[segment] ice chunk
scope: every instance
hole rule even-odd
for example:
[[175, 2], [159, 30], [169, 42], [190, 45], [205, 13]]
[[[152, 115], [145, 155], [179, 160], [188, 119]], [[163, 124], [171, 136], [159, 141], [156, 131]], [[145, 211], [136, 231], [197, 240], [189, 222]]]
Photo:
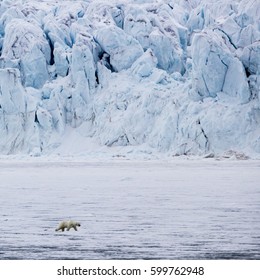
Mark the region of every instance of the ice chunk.
[[111, 72], [108, 68], [103, 65], [102, 61], [100, 62], [98, 62], [97, 67], [98, 82], [102, 88], [104, 88], [108, 87], [109, 81], [111, 78]]
[[46, 92], [49, 91], [49, 95], [47, 99], [42, 100], [42, 102], [38, 103], [42, 106], [40, 107], [39, 105], [36, 114], [36, 116], [40, 125], [44, 125], [41, 122], [41, 117], [38, 118], [40, 111], [45, 110], [50, 113], [49, 117], [47, 114], [49, 120], [45, 122], [46, 129], [51, 131], [54, 130], [61, 134], [65, 131], [66, 121], [66, 94], [64, 97], [64, 87], [65, 86], [61, 85], [60, 86], [56, 86], [54, 89], [45, 87], [44, 89], [45, 95], [46, 97]]
[[17, 60], [17, 59], [21, 61], [21, 74], [23, 82], [25, 86], [31, 86], [37, 88], [41, 88], [48, 78], [47, 63], [51, 62], [50, 61], [50, 48], [42, 30], [37, 26], [27, 22], [21, 19], [14, 19], [8, 23], [5, 30], [5, 34], [2, 53], [2, 58], [5, 60]]
[[[75, 84], [79, 79], [78, 75], [81, 75], [80, 79], [86, 79], [89, 85], [87, 90], [93, 91], [95, 87], [96, 81], [95, 73], [96, 69], [92, 53], [88, 47], [83, 45], [75, 44], [72, 49], [72, 59], [71, 66], [72, 78]], [[79, 74], [81, 71], [84, 75]]]
[[260, 42], [256, 42], [250, 45], [249, 45], [243, 49], [243, 52], [241, 56], [241, 60], [248, 71], [252, 74], [260, 73]]
[[226, 41], [227, 46], [229, 43], [235, 48], [239, 47], [238, 46], [238, 42], [240, 37], [241, 30], [241, 27], [237, 24], [233, 18], [229, 17], [225, 19], [225, 20], [218, 24], [218, 30], [224, 34], [221, 36], [225, 35], [227, 36]]
[[153, 53], [149, 48], [142, 56], [135, 61], [131, 68], [131, 72], [138, 77], [141, 78], [147, 77], [151, 75], [158, 62], [157, 59]]
[[53, 53], [54, 57], [55, 69], [57, 74], [63, 77], [67, 75], [69, 71], [69, 54], [70, 50], [68, 48], [64, 48], [63, 45], [62, 45], [57, 42], [56, 42], [54, 46], [54, 50]]
[[122, 28], [123, 14], [121, 10], [114, 5], [108, 3], [103, 1], [100, 2], [96, 1], [92, 1], [94, 2], [90, 2], [87, 8], [84, 18], [87, 18], [91, 23], [92, 28], [94, 29], [98, 29], [103, 27], [112, 26], [117, 26], [121, 28]]
[[250, 96], [251, 96], [245, 72], [245, 70], [241, 62], [236, 58], [235, 58], [230, 61], [230, 62], [227, 69], [224, 83], [223, 88], [222, 90], [231, 96], [237, 96], [241, 103], [246, 103], [250, 100]]
[[191, 34], [194, 31], [202, 30], [203, 28], [208, 26], [209, 25], [214, 22], [214, 20], [211, 14], [211, 11], [202, 6], [203, 7], [199, 6], [192, 10], [190, 14], [187, 22], [187, 26]]
[[35, 115], [36, 121], [43, 129], [44, 130], [48, 131], [52, 131], [52, 125], [53, 125], [52, 121], [52, 117], [48, 111], [40, 107], [39, 107], [36, 112]]
[[47, 81], [49, 76], [46, 63], [46, 59], [41, 51], [38, 47], [34, 46], [31, 50], [30, 53], [28, 53], [22, 57], [21, 62], [21, 71], [23, 79], [23, 85], [33, 87], [37, 88], [41, 88], [45, 83]]
[[57, 42], [64, 46], [64, 47], [68, 46], [71, 47], [73, 43], [72, 44], [72, 40], [70, 36], [70, 27], [67, 25], [65, 20], [61, 19], [57, 19], [52, 15], [48, 15], [43, 19], [44, 25], [43, 30], [53, 46]]
[[184, 71], [184, 56], [183, 54], [186, 49], [187, 43], [187, 29], [174, 20], [171, 8], [167, 5], [161, 5], [152, 12], [149, 9], [145, 10], [134, 6], [127, 9], [124, 23], [124, 30], [139, 41], [144, 50], [151, 49], [158, 60], [158, 67], [170, 73], [177, 71], [183, 73]]
[[153, 31], [150, 35], [150, 47], [154, 52], [158, 59], [158, 67], [170, 73], [177, 72], [184, 73], [184, 65], [185, 61], [184, 52], [186, 51], [187, 41], [187, 29], [174, 20], [173, 16], [172, 11], [169, 6], [164, 4], [160, 6], [157, 10], [157, 19], [154, 19], [154, 25], [156, 26]]
[[226, 72], [228, 67], [227, 62], [227, 57], [220, 58], [220, 53], [224, 52], [218, 45], [218, 41], [213, 39], [210, 35], [203, 33], [195, 34], [192, 44], [193, 71], [193, 81], [194, 85], [200, 96], [208, 96], [215, 97], [217, 92], [221, 91], [223, 87]]
[[118, 7], [112, 7], [111, 10], [111, 14], [117, 26], [122, 29], [123, 28], [124, 18], [124, 13], [122, 9], [121, 9], [119, 5]]
[[24, 113], [25, 111], [25, 105], [24, 96], [25, 92], [24, 89], [21, 84], [20, 79], [20, 73], [18, 69], [6, 68], [4, 69], [0, 69], [0, 98], [1, 110], [3, 110], [5, 114], [15, 114]]
[[245, 47], [254, 43], [258, 41], [259, 43], [260, 39], [260, 33], [254, 26], [250, 24], [251, 25], [249, 25], [243, 29], [242, 29], [238, 43], [237, 42], [238, 47], [244, 48]]
[[158, 30], [154, 30], [150, 35], [150, 40], [151, 48], [153, 51], [158, 60], [158, 67], [170, 73], [177, 72], [183, 73], [184, 71], [183, 63], [182, 58], [179, 52], [173, 47], [174, 45], [172, 40], [168, 37], [164, 35]]
[[195, 35], [193, 41], [192, 46], [193, 68], [193, 82], [196, 92], [202, 97], [208, 97], [206, 96], [216, 97], [217, 92], [224, 91], [231, 96], [237, 96], [241, 103], [249, 102], [250, 94], [245, 71], [241, 62], [231, 54], [229, 50], [223, 42], [221, 37], [213, 32], [206, 33], [204, 32]]
[[33, 24], [21, 19], [12, 19], [7, 25], [5, 29], [5, 34], [2, 53], [2, 57], [4, 57], [7, 59], [22, 59], [24, 55], [31, 52], [34, 47], [39, 49], [42, 52], [43, 56], [48, 63], [50, 62], [50, 58], [51, 52], [50, 47], [42, 30], [39, 26]]
[[139, 7], [134, 6], [134, 7], [130, 6], [125, 12], [124, 25], [124, 31], [128, 34], [134, 37], [140, 43], [144, 50], [148, 49], [150, 47], [150, 43], [149, 36], [153, 29], [151, 21], [146, 11], [143, 9]]
[[249, 25], [250, 24], [256, 25], [258, 28], [259, 31], [260, 13], [260, 2], [257, 0], [242, 0], [239, 4], [238, 9], [238, 13], [235, 17], [235, 19], [239, 25], [243, 28]]
[[134, 62], [138, 58], [143, 54], [143, 50], [141, 46], [136, 39], [131, 36], [126, 34], [123, 30], [115, 26], [102, 28], [96, 31], [95, 35], [95, 39], [99, 44], [104, 51], [110, 55], [110, 63], [115, 71], [120, 71], [124, 69], [128, 69]]
[[[19, 7], [15, 6], [17, 7], [8, 7], [5, 11], [1, 16], [0, 21], [0, 34], [4, 35], [3, 34], [5, 33], [5, 29], [8, 23], [12, 20], [16, 18], [19, 19], [25, 19], [25, 18], [24, 14], [20, 11]], [[2, 6], [2, 3], [1, 4]]]
[[95, 76], [96, 68], [92, 54], [88, 46], [80, 44], [74, 44], [72, 50], [71, 72], [71, 76], [73, 85], [73, 89], [71, 91], [71, 122], [73, 127], [77, 127], [82, 124], [82, 122], [90, 118], [92, 112], [90, 112], [91, 105], [90, 104], [90, 95], [94, 92], [96, 84], [96, 74]]
[[5, 68], [7, 69], [0, 69], [0, 131], [1, 135], [0, 142], [0, 151], [5, 154], [12, 153], [16, 151], [21, 149], [24, 144], [24, 137], [26, 117], [25, 116], [25, 91], [21, 84], [19, 70], [17, 69]]

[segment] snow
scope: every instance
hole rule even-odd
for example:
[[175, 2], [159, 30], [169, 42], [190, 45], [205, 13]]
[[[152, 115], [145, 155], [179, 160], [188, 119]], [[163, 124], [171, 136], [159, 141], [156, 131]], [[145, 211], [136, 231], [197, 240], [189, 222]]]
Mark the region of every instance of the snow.
[[136, 151], [145, 150], [145, 154], [152, 153], [154, 157], [185, 155], [203, 156], [211, 153], [218, 157], [231, 150], [255, 158], [259, 158], [260, 140], [259, 41], [260, 37], [259, 14], [260, 5], [258, 0], [224, 1], [216, 3], [210, 0], [194, 1], [133, 1], [117, 0], [109, 1], [36, 1], [1, 1], [0, 11], [0, 154], [13, 154], [50, 155], [61, 153], [73, 155], [73, 147], [66, 144], [67, 150], [60, 149], [71, 137], [85, 156], [92, 152], [87, 143], [98, 151], [104, 149], [113, 154], [113, 148], [119, 148], [126, 156], [129, 150]]
[[[6, 259], [259, 259], [260, 207], [259, 173], [260, 163], [252, 160], [244, 161], [204, 159], [180, 159], [156, 161], [131, 161], [116, 159], [108, 161], [93, 157], [92, 161], [80, 161], [76, 158], [66, 159], [47, 158], [11, 160], [7, 158], [1, 158], [0, 167], [1, 186], [0, 191], [0, 206], [1, 212], [0, 259]], [[79, 221], [81, 225], [77, 232], [72, 230], [68, 232], [54, 232], [57, 225], [63, 220], [73, 219]]]

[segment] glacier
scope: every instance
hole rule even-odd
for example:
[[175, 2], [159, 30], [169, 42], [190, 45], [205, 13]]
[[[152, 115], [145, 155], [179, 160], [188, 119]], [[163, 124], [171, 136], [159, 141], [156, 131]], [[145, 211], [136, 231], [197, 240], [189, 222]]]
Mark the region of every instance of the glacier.
[[34, 156], [54, 154], [89, 154], [95, 151], [120, 155], [133, 155], [138, 152], [147, 155], [159, 153], [169, 156], [186, 155], [212, 156], [219, 155], [233, 155], [244, 159], [248, 155], [259, 158], [260, 147], [260, 4], [257, 0], [223, 1], [219, 3], [209, 0], [184, 1], [180, 0], [113, 0], [108, 3], [103, 0], [69, 1], [3, 0], [0, 4], [0, 149], [1, 155], [26, 154]]

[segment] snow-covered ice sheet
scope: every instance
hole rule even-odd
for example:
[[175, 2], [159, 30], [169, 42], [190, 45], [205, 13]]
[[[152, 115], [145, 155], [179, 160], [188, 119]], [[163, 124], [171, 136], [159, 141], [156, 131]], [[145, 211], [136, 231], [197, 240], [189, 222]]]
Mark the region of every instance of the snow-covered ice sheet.
[[[189, 159], [181, 159], [154, 161], [129, 161], [125, 160], [95, 161], [79, 161], [75, 158], [70, 161], [34, 159], [30, 161], [2, 159], [0, 163], [0, 210], [1, 224], [0, 247], [0, 259], [260, 259], [260, 162], [256, 160], [243, 161], [206, 159], [202, 160]], [[63, 219], [74, 219], [82, 223], [78, 231], [55, 232], [56, 225]]]

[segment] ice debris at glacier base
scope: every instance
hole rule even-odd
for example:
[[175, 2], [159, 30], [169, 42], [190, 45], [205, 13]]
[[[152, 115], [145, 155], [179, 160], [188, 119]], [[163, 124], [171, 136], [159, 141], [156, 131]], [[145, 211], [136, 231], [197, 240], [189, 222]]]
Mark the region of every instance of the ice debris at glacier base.
[[104, 1], [4, 1], [0, 5], [0, 152], [4, 154], [27, 153], [37, 155], [56, 152], [66, 142], [66, 153], [73, 153], [73, 145], [82, 146], [82, 151], [89, 152], [94, 146], [86, 144], [91, 140], [95, 145], [111, 147], [132, 147], [132, 150], [143, 148], [148, 152], [153, 151], [163, 152], [172, 155], [194, 154], [198, 155], [223, 153], [228, 150], [241, 151], [254, 154], [260, 152], [260, 42], [260, 4], [258, 0], [222, 1], [221, 5], [206, 0], [198, 1], [135, 1], [114, 0], [108, 3]]

